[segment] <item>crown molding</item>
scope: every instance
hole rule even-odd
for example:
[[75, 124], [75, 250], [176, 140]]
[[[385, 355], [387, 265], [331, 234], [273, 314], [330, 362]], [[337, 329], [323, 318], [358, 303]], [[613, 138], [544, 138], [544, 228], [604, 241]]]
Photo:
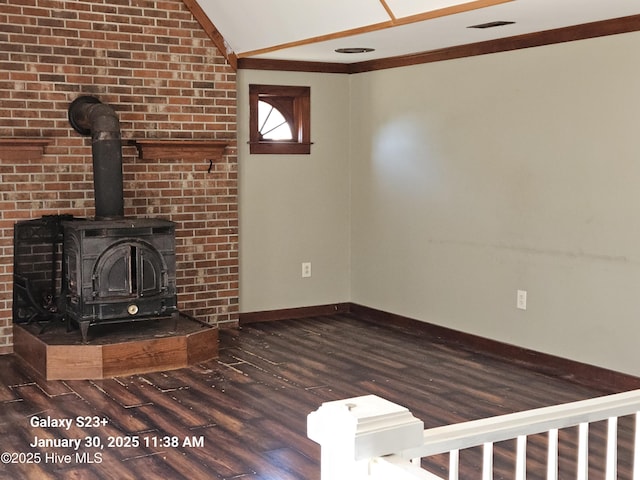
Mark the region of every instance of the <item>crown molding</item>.
[[345, 63], [316, 62], [306, 61], [294, 61], [257, 58], [244, 57], [246, 58], [239, 58], [237, 63], [238, 69], [269, 70], [303, 72], [328, 73], [336, 73], [347, 74], [351, 73], [351, 64]]

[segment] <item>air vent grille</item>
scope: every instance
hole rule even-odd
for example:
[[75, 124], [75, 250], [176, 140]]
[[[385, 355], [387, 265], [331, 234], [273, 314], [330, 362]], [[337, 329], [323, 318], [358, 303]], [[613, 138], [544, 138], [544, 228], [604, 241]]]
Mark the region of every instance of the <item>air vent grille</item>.
[[499, 27], [508, 25], [516, 23], [513, 21], [494, 21], [486, 23], [470, 26], [466, 28], [469, 28], [484, 29], [498, 27]]

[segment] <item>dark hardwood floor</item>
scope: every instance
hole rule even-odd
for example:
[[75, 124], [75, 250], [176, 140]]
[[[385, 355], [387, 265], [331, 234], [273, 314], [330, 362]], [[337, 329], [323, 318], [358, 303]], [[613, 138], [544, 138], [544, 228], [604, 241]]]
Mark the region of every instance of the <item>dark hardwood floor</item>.
[[[306, 416], [324, 402], [373, 393], [405, 406], [425, 423], [425, 428], [592, 397], [606, 393], [535, 372], [483, 354], [444, 344], [423, 334], [368, 323], [347, 314], [254, 324], [220, 332], [220, 358], [187, 369], [93, 381], [44, 381], [12, 355], [0, 357], [0, 453], [7, 452], [10, 460], [0, 470], [0, 479], [172, 479], [319, 480], [319, 446], [306, 438]], [[575, 478], [575, 430], [561, 431], [561, 478]], [[529, 441], [528, 478], [544, 478], [545, 438], [536, 436]], [[620, 427], [619, 478], [629, 478], [632, 421], [625, 418]], [[513, 441], [495, 447], [495, 478], [513, 477]], [[461, 479], [479, 478], [480, 452], [474, 448], [461, 454]], [[444, 476], [447, 468], [446, 454], [422, 464]], [[41, 419], [70, 420], [71, 427], [31, 425], [34, 415]], [[596, 451], [604, 443], [603, 430], [598, 426], [591, 429], [592, 446]], [[603, 478], [601, 461], [592, 461], [590, 478]], [[36, 439], [69, 443], [65, 446], [32, 446]], [[85, 417], [105, 420], [105, 424], [85, 425]], [[77, 451], [71, 441], [82, 440]]]

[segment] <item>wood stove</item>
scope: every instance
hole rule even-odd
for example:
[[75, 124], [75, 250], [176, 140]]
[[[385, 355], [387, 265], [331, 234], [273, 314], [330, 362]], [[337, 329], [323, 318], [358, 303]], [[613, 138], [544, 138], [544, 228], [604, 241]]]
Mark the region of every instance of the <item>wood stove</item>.
[[65, 299], [65, 313], [71, 321], [79, 325], [85, 342], [89, 326], [100, 324], [130, 322], [177, 314], [175, 251], [175, 223], [166, 220], [156, 219], [121, 219], [117, 220], [78, 220], [63, 222], [63, 295]]

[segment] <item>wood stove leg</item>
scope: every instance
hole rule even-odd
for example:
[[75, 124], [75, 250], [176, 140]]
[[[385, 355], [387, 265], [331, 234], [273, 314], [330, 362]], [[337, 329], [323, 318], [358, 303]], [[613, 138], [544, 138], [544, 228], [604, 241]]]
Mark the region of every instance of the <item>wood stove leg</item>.
[[90, 323], [89, 321], [80, 321], [79, 324], [81, 332], [83, 345], [84, 344], [88, 343], [87, 342], [88, 331]]
[[173, 321], [174, 319], [174, 331], [177, 331], [178, 329], [179, 320], [180, 314], [179, 312], [174, 312], [171, 314]]

